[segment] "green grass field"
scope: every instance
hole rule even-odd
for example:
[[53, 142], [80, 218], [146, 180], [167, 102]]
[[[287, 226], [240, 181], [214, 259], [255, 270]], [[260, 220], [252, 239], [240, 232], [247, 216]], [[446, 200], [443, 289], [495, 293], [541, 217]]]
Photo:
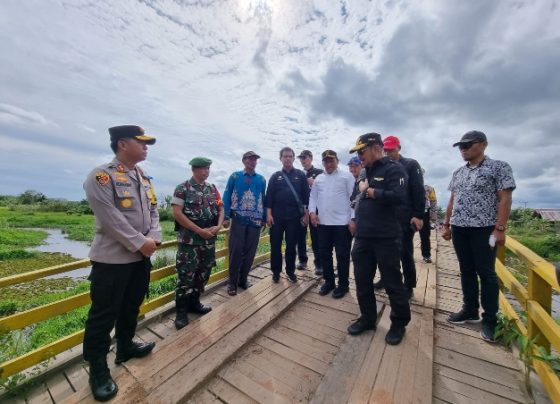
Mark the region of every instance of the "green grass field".
[[[48, 235], [41, 228], [61, 228], [70, 239], [89, 243], [93, 238], [95, 230], [94, 216], [83, 214], [69, 214], [62, 212], [41, 212], [12, 210], [0, 206], [0, 278], [74, 261], [76, 259], [66, 254], [27, 251], [25, 248], [40, 245]], [[87, 280], [64, 277], [55, 279], [40, 279], [8, 287], [2, 288], [0, 296], [0, 317], [7, 316], [82, 293], [89, 291], [89, 284]], [[7, 361], [39, 347], [59, 339], [83, 328], [89, 307], [85, 306], [65, 314], [38, 323], [24, 329], [0, 335], [0, 344], [5, 348], [0, 355], [0, 363]], [[177, 277], [173, 275], [150, 284], [150, 300], [174, 290]], [[152, 260], [155, 269], [175, 263], [175, 248], [169, 248]], [[168, 220], [161, 222], [164, 240], [175, 239], [174, 223]], [[225, 268], [225, 259], [219, 259], [213, 273]], [[219, 235], [216, 247], [220, 249], [224, 247], [224, 235]], [[259, 246], [258, 255], [269, 251], [269, 245]], [[10, 381], [0, 379], [0, 387], [10, 386]]]

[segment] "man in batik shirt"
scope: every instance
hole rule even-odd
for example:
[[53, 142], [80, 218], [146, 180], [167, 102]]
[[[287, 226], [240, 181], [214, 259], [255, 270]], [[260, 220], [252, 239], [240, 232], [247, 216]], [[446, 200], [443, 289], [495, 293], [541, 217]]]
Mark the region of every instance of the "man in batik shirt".
[[251, 285], [247, 278], [252, 265], [257, 249], [262, 226], [266, 224], [266, 215], [264, 204], [266, 181], [263, 176], [254, 172], [260, 156], [251, 150], [243, 154], [242, 161], [244, 166], [243, 170], [235, 172], [229, 177], [224, 194], [224, 209], [225, 215], [224, 228], [229, 227], [231, 222], [229, 241], [229, 270], [228, 293], [231, 297], [237, 294], [237, 287], [248, 289]]

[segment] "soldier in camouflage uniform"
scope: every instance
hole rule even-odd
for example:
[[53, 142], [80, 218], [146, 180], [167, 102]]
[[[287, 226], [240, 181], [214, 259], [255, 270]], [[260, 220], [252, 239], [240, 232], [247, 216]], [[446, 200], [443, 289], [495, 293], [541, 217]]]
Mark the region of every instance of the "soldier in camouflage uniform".
[[205, 182], [209, 175], [211, 160], [203, 157], [195, 157], [189, 163], [192, 167], [193, 176], [176, 187], [172, 200], [173, 214], [176, 224], [178, 247], [176, 259], [176, 268], [178, 277], [176, 291], [176, 314], [175, 325], [178, 330], [184, 327], [188, 324], [187, 312], [202, 314], [208, 313], [212, 308], [200, 303], [200, 296], [210, 276], [211, 270], [215, 263], [215, 245], [217, 234], [221, 227], [224, 220], [224, 213], [223, 204], [219, 193], [215, 185]]

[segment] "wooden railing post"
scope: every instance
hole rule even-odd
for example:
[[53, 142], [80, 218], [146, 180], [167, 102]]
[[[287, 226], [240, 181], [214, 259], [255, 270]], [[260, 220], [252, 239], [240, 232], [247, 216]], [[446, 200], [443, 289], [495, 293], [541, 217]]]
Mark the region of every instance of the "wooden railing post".
[[224, 242], [225, 240], [225, 245], [224, 247], [226, 251], [226, 255], [224, 257], [224, 267], [225, 269], [229, 269], [229, 241], [230, 235], [231, 223], [230, 221], [230, 226], [225, 233]]
[[[539, 304], [549, 315], [551, 314], [552, 298], [552, 287], [534, 271], [533, 266], [531, 266], [528, 275], [528, 288], [529, 300], [532, 300]], [[550, 343], [539, 329], [537, 325], [532, 318], [531, 315], [528, 315], [527, 324], [529, 341], [535, 339], [535, 344], [541, 346], [546, 349], [547, 352], [550, 352]]]
[[[496, 259], [500, 262], [505, 266], [506, 250], [507, 252], [505, 245], [497, 245], [496, 248]], [[498, 278], [498, 282], [500, 290], [505, 293], [505, 290], [504, 285], [502, 280], [499, 276]]]
[[506, 248], [505, 245], [498, 245], [497, 248], [496, 253], [496, 257], [501, 263], [505, 265], [506, 252]]

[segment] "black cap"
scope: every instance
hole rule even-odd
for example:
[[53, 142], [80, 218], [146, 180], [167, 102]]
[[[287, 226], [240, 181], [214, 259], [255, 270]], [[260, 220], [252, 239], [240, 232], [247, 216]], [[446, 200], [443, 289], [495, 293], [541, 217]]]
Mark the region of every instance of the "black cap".
[[313, 155], [311, 151], [307, 150], [304, 150], [296, 157], [300, 158], [307, 157], [305, 156], [312, 157], [313, 157]]
[[335, 151], [331, 150], [325, 150], [322, 154], [322, 160], [328, 159], [329, 158], [333, 158], [338, 159], [337, 153]]
[[253, 151], [248, 151], [242, 155], [242, 160], [249, 157], [256, 157], [257, 159], [261, 157], [261, 156], [257, 154]]
[[383, 142], [380, 134], [376, 133], [369, 133], [362, 135], [358, 138], [354, 147], [349, 152], [352, 153], [363, 149], [368, 146], [375, 144], [383, 146]]
[[139, 126], [133, 125], [123, 125], [119, 126], [112, 127], [108, 129], [110, 134], [111, 141], [115, 141], [120, 139], [129, 138], [133, 138], [144, 142], [149, 145], [153, 145], [156, 141], [156, 138], [146, 135], [143, 128]]
[[475, 142], [483, 142], [487, 141], [487, 137], [486, 136], [483, 132], [474, 130], [466, 133], [461, 137], [460, 141], [453, 144], [453, 148], [461, 144]]

